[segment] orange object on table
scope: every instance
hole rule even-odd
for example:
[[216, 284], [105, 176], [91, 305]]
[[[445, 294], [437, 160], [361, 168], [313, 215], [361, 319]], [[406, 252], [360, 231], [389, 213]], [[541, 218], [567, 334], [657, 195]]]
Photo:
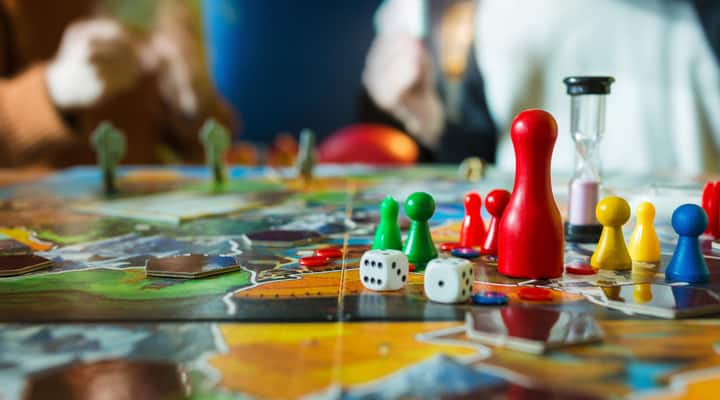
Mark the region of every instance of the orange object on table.
[[413, 165], [419, 157], [419, 147], [408, 135], [394, 128], [378, 124], [356, 124], [342, 128], [334, 133], [321, 144], [318, 152], [320, 162], [327, 163], [339, 163], [343, 164], [354, 163], [361, 163], [375, 165]]

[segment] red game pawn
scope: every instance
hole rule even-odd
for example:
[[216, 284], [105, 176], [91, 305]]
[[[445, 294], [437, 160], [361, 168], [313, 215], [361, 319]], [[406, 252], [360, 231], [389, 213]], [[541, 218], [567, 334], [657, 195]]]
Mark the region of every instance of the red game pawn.
[[498, 248], [498, 232], [500, 221], [511, 196], [510, 192], [500, 189], [496, 189], [487, 194], [485, 204], [487, 210], [491, 217], [486, 235], [480, 250], [483, 255], [497, 256]]
[[474, 192], [470, 192], [464, 197], [465, 216], [463, 220], [460, 236], [460, 247], [466, 247], [481, 246], [485, 236], [485, 225], [481, 214], [482, 200], [480, 195]]
[[511, 137], [515, 151], [516, 167], [514, 187], [511, 196], [500, 223], [498, 242], [498, 272], [511, 277], [530, 279], [544, 279], [560, 277], [563, 272], [563, 259], [564, 245], [562, 219], [552, 192], [550, 171], [552, 153], [557, 137], [557, 124], [553, 116], [544, 110], [532, 109], [521, 112], [514, 120], [511, 129]]
[[705, 233], [715, 238], [720, 238], [720, 179], [716, 182], [710, 181], [705, 185], [702, 197], [702, 207], [705, 211], [708, 217], [708, 226]]

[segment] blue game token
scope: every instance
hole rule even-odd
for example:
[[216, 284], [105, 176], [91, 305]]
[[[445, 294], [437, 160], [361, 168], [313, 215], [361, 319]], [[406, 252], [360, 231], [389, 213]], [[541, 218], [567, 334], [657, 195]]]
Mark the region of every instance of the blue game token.
[[502, 305], [507, 304], [508, 300], [508, 296], [504, 294], [499, 292], [489, 291], [482, 291], [472, 295], [472, 299], [473, 303], [480, 305]]
[[480, 254], [480, 252], [470, 247], [460, 247], [452, 250], [451, 253], [453, 256], [462, 258], [469, 259], [477, 258]]

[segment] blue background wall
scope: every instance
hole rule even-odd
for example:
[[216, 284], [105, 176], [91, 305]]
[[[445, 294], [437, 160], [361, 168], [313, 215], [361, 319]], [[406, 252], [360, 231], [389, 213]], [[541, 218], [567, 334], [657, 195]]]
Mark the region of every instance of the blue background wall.
[[243, 124], [240, 140], [270, 141], [277, 132], [289, 131], [295, 134], [304, 127], [313, 128], [321, 137], [355, 120], [356, 101], [361, 87], [361, 74], [366, 53], [373, 36], [372, 18], [380, 0], [203, 0], [204, 23], [212, 72], [217, 87], [242, 116]]

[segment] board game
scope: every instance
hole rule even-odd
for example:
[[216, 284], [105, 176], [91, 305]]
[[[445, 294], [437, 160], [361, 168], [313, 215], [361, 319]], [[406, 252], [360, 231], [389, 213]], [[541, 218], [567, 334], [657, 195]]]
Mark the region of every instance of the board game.
[[[97, 168], [78, 167], [61, 172], [37, 182], [0, 189], [0, 232], [53, 263], [17, 276], [0, 278], [0, 399], [94, 398], [114, 387], [122, 387], [136, 398], [328, 398], [359, 399], [384, 398], [618, 398], [628, 396], [650, 399], [713, 398], [720, 389], [720, 320], [716, 314], [659, 317], [617, 306], [632, 299], [639, 303], [674, 295], [676, 301], [699, 296], [686, 285], [663, 286], [662, 272], [677, 239], [668, 222], [670, 204], [699, 200], [703, 182], [650, 177], [608, 177], [603, 190], [637, 201], [651, 197], [658, 207], [657, 228], [664, 256], [660, 266], [634, 267], [633, 272], [605, 271], [590, 276], [568, 274], [553, 280], [515, 280], [499, 274], [491, 257], [473, 258], [473, 291], [493, 291], [508, 295], [510, 307], [432, 303], [423, 295], [423, 271], [411, 272], [406, 289], [390, 292], [373, 292], [362, 287], [358, 272], [358, 261], [370, 245], [378, 219], [378, 205], [388, 194], [401, 201], [415, 191], [430, 192], [438, 206], [429, 224], [435, 244], [456, 241], [463, 216], [462, 198], [471, 190], [483, 194], [497, 188], [512, 189], [512, 176], [491, 170], [478, 183], [461, 179], [455, 166], [424, 166], [382, 169], [359, 166], [320, 165], [311, 183], [296, 178], [293, 170], [231, 167], [221, 191], [209, 183], [211, 175], [206, 167], [120, 168], [115, 196], [105, 197], [101, 175]], [[541, 355], [490, 344], [472, 330], [489, 309], [498, 314], [484, 322], [503, 320], [515, 333], [529, 330], [566, 340], [575, 334], [580, 344], [568, 347], [534, 347]], [[710, 299], [720, 299], [720, 250], [715, 242], [704, 241], [703, 248], [712, 281], [698, 289]], [[212, 256], [207, 270], [190, 271], [175, 263], [169, 270], [153, 261], [194, 254]], [[300, 265], [298, 260], [328, 246], [342, 249], [342, 256], [319, 268]], [[566, 243], [565, 262], [588, 260], [592, 247]], [[522, 300], [517, 292], [530, 286], [551, 289], [550, 299]], [[562, 210], [567, 190], [567, 179], [556, 177], [552, 186]], [[557, 321], [570, 321], [569, 332], [556, 332]], [[410, 221], [401, 214], [400, 224], [405, 232]], [[592, 328], [586, 337], [577, 331]]]

